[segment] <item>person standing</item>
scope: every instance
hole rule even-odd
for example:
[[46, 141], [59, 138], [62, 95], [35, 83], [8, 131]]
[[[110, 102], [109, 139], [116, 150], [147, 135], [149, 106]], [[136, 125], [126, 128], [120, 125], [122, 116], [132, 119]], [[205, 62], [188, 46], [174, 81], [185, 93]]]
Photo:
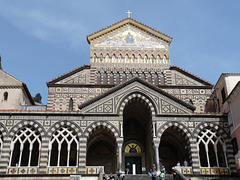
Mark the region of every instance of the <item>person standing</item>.
[[166, 179], [165, 178], [165, 174], [162, 170], [160, 176], [160, 178], [162, 180]]
[[176, 180], [177, 180], [177, 174], [175, 169], [173, 167], [172, 169], [173, 179]]
[[156, 169], [153, 169], [151, 176], [152, 174], [152, 180], [156, 180], [156, 178], [157, 174]]
[[188, 166], [188, 162], [185, 160], [184, 159], [183, 166], [186, 167]]

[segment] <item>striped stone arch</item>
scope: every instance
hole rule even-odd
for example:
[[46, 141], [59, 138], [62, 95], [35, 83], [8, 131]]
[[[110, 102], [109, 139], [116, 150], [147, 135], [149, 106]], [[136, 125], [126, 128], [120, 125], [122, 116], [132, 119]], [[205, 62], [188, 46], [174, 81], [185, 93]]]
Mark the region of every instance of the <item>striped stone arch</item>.
[[64, 120], [63, 121], [59, 121], [55, 123], [51, 126], [47, 132], [47, 135], [50, 139], [52, 135], [56, 130], [56, 129], [60, 128], [62, 126], [67, 126], [71, 127], [77, 134], [79, 139], [81, 137], [83, 133], [81, 129], [76, 123], [70, 121]]
[[205, 128], [212, 128], [218, 132], [221, 136], [223, 138], [224, 142], [230, 138], [227, 134], [227, 132], [218, 124], [213, 123], [209, 122], [203, 122], [199, 124], [195, 127], [193, 134], [193, 137], [196, 142], [197, 140], [198, 134]]
[[106, 128], [109, 132], [113, 134], [116, 139], [120, 136], [119, 133], [119, 132], [115, 126], [108, 122], [104, 121], [97, 121], [99, 122], [95, 122], [91, 124], [87, 127], [85, 131], [85, 135], [87, 138], [88, 139], [91, 133], [98, 129], [100, 127]]
[[161, 138], [162, 135], [166, 129], [170, 128], [177, 129], [177, 131], [181, 133], [185, 138], [186, 139], [188, 139], [188, 141], [192, 138], [192, 134], [191, 133], [189, 129], [188, 131], [188, 127], [187, 127], [181, 123], [177, 122], [167, 122], [164, 124], [158, 129], [156, 134], [158, 138]]
[[6, 137], [8, 131], [7, 130], [5, 126], [0, 122], [0, 131], [2, 135], [3, 139], [5, 138], [3, 137]]
[[152, 98], [150, 98], [146, 95], [145, 95], [140, 92], [134, 92], [132, 93], [127, 95], [123, 98], [122, 99], [120, 103], [119, 102], [119, 107], [117, 108], [118, 112], [117, 113], [121, 116], [123, 116], [124, 107], [125, 107], [127, 103], [134, 99], [136, 99], [142, 101], [149, 107], [153, 117], [155, 115], [157, 110], [156, 107], [156, 106], [151, 99]]
[[24, 120], [20, 122], [14, 126], [12, 128], [9, 132], [9, 138], [11, 138], [12, 139], [17, 131], [23, 127], [28, 125], [32, 126], [40, 133], [41, 137], [44, 137], [45, 133], [46, 133], [44, 127], [39, 123], [33, 120]]
[[197, 142], [197, 138], [199, 133], [204, 129], [207, 128], [211, 128], [215, 130], [221, 136], [224, 141], [224, 142], [226, 145], [226, 152], [228, 163], [229, 168], [230, 168], [232, 173], [236, 173], [237, 172], [236, 169], [234, 156], [233, 149], [231, 141], [231, 138], [221, 125], [210, 122], [205, 122], [198, 124], [198, 125], [195, 129], [193, 135], [194, 142]]
[[193, 148], [192, 143], [193, 145], [192, 140], [192, 135], [190, 131], [189, 129], [188, 131], [188, 127], [187, 127], [181, 123], [177, 122], [167, 122], [163, 124], [157, 131], [157, 138], [161, 139], [161, 137], [165, 130], [170, 129], [174, 129], [176, 130], [183, 135], [183, 136], [186, 141], [189, 148], [188, 150], [189, 160], [190, 162], [188, 163], [192, 164], [193, 163], [192, 154]]

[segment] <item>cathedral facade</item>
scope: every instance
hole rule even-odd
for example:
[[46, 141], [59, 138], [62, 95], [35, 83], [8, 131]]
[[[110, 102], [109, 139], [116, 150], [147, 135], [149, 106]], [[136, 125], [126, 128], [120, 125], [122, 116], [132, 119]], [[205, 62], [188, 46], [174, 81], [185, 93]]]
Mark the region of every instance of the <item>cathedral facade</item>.
[[119, 169], [129, 168], [132, 174], [134, 170], [137, 174], [147, 173], [148, 169], [155, 165], [158, 171], [164, 165], [168, 173], [178, 162], [182, 165], [186, 159], [188, 166], [179, 168], [183, 174], [220, 175], [229, 175], [236, 172], [233, 153], [226, 114], [205, 112], [205, 103], [212, 93], [213, 85], [206, 81], [180, 68], [170, 64], [169, 47], [173, 38], [131, 18], [127, 18], [119, 22], [86, 37], [90, 47], [90, 65], [84, 65], [48, 82], [48, 93], [47, 110], [0, 110], [0, 130], [1, 134], [0, 145], [1, 150], [0, 171], [3, 174], [98, 174], [101, 166], [106, 173], [114, 173]]

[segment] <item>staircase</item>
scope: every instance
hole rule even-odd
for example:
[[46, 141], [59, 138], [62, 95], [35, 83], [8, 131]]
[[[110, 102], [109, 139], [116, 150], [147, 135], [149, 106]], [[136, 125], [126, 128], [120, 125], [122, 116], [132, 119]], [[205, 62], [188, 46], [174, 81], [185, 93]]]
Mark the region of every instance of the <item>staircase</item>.
[[[134, 175], [127, 175], [125, 176], [125, 180], [151, 180], [152, 179], [149, 175], [145, 174], [138, 174]], [[173, 176], [170, 174], [166, 174], [165, 179], [166, 180], [173, 180]], [[157, 176], [157, 180], [160, 180], [159, 176], [158, 178]]]

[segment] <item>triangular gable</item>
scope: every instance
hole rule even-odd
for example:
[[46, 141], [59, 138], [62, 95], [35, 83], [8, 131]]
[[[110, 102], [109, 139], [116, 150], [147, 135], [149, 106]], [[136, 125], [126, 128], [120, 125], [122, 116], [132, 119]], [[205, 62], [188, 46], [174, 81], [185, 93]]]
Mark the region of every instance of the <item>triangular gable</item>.
[[213, 84], [212, 84], [209, 82], [200, 78], [200, 77], [195, 76], [195, 75], [188, 72], [189, 71], [183, 70], [183, 69], [176, 66], [170, 66], [170, 70], [175, 71], [177, 72], [175, 74], [174, 72], [175, 80], [175, 84], [179, 86], [183, 85], [192, 86], [207, 86], [209, 88], [213, 88]]
[[86, 78], [86, 72], [83, 70], [87, 70], [90, 69], [90, 65], [84, 65], [82, 66], [77, 68], [56, 78], [48, 82], [47, 81], [47, 85], [56, 84], [85, 84]]
[[0, 85], [3, 86], [22, 86], [22, 82], [16, 78], [14, 77], [2, 70], [0, 70]]
[[80, 108], [83, 114], [118, 114], [119, 108], [121, 104], [129, 95], [134, 94], [143, 96], [151, 102], [155, 108], [155, 114], [191, 114], [195, 107], [187, 103], [186, 103], [172, 95], [153, 85], [136, 77], [124, 83], [117, 86], [85, 103], [79, 106], [79, 110]]
[[163, 40], [169, 44], [171, 43], [172, 39], [173, 38], [169, 36], [150, 27], [142, 23], [137, 21], [134, 19], [130, 18], [126, 18], [121, 21], [118, 22], [101, 30], [87, 36], [87, 40], [90, 45], [91, 41], [117, 29], [126, 25], [130, 25], [142, 30], [158, 38]]

